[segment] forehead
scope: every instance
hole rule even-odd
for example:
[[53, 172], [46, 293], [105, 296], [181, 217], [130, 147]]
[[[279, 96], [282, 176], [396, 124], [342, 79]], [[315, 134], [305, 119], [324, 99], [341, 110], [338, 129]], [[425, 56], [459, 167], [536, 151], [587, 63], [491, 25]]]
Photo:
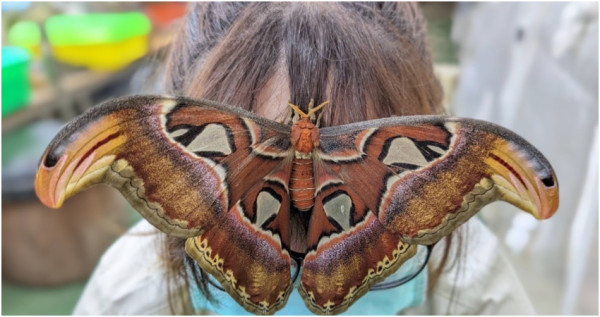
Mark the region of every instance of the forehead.
[[280, 67], [271, 77], [267, 82], [258, 95], [255, 110], [257, 114], [271, 120], [280, 121], [285, 121], [289, 119], [289, 108], [287, 104], [290, 99], [289, 81], [285, 69]]
[[287, 101], [277, 100], [279, 101], [269, 102], [257, 103], [255, 110], [256, 113], [261, 116], [271, 120], [280, 121], [284, 119], [289, 119], [289, 108], [287, 105]]

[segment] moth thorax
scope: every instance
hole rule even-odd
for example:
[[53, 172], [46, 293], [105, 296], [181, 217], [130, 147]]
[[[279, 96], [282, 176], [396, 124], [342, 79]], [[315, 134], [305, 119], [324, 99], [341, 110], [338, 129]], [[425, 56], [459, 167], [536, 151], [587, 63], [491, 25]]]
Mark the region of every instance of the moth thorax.
[[319, 145], [319, 131], [317, 127], [306, 118], [305, 118], [300, 121], [296, 122], [292, 127], [291, 136], [291, 141], [294, 148], [297, 152], [303, 153], [307, 154], [312, 152], [315, 147]]
[[293, 206], [302, 211], [306, 211], [313, 207], [314, 203], [314, 195], [315, 191], [313, 175], [313, 168], [312, 159], [294, 159], [292, 165], [292, 169], [290, 181], [290, 192]]

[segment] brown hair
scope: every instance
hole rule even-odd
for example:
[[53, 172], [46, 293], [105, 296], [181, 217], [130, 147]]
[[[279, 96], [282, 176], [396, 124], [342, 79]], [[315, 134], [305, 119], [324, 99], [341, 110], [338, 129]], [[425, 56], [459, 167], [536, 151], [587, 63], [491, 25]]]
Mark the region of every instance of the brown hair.
[[[430, 52], [426, 40], [424, 19], [417, 5], [409, 3], [258, 3], [205, 2], [190, 4], [183, 27], [171, 51], [166, 71], [165, 89], [171, 94], [205, 98], [255, 111], [278, 111], [278, 104], [290, 100], [304, 110], [312, 97], [317, 102], [330, 101], [321, 121], [322, 126], [335, 125], [397, 115], [438, 114], [444, 112], [441, 104], [442, 90], [434, 76]], [[197, 283], [207, 296], [206, 282], [196, 264], [191, 278], [185, 268], [184, 240], [176, 238], [166, 238], [165, 257], [171, 278], [180, 278]], [[172, 297], [181, 296], [173, 293]]]

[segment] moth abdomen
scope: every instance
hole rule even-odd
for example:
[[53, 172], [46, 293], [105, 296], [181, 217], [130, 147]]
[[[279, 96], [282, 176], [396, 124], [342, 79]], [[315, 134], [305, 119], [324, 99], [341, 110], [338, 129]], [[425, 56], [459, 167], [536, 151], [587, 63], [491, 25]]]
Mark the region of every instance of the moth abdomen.
[[313, 207], [314, 203], [314, 197], [315, 191], [313, 173], [313, 166], [312, 159], [294, 159], [292, 163], [292, 168], [290, 180], [290, 195], [293, 206], [300, 210], [305, 211]]

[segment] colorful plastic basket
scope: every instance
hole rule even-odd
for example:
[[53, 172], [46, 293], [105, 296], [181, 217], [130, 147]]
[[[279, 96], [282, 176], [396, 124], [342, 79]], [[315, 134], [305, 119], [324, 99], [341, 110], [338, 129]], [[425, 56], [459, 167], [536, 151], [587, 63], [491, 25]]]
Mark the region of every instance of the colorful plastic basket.
[[122, 68], [146, 54], [148, 47], [148, 37], [151, 27], [150, 22], [144, 14], [136, 12], [128, 13], [113, 13], [70, 15], [59, 15], [49, 18], [45, 24], [46, 34], [51, 45], [54, 57], [59, 61], [77, 66], [83, 66], [96, 70], [117, 70]]

